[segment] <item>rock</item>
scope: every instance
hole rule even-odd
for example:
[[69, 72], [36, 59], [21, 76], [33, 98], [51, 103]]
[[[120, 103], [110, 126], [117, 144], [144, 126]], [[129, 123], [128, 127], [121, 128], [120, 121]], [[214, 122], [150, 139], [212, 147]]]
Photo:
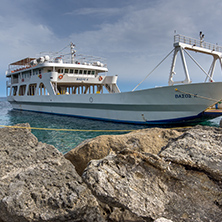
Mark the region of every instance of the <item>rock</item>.
[[206, 222], [209, 221], [220, 222], [222, 217], [222, 180], [221, 176], [222, 150], [221, 141], [222, 137], [222, 129], [211, 127], [202, 127], [198, 126], [186, 131], [176, 139], [170, 142], [157, 154], [140, 152], [135, 149], [124, 149], [116, 153], [112, 153], [103, 159], [91, 161], [85, 170], [82, 176], [84, 180], [95, 196], [102, 202], [114, 207], [125, 209], [147, 221], [152, 221], [162, 217], [175, 222], [184, 221]]
[[162, 217], [160, 218], [159, 218], [153, 222], [172, 222], [172, 221]]
[[146, 221], [141, 218], [142, 217], [137, 217], [137, 216], [133, 214], [129, 211], [123, 208], [119, 208], [115, 207], [107, 219], [109, 219], [106, 221], [118, 222], [122, 221], [123, 222], [144, 222]]
[[106, 221], [111, 222], [146, 222], [142, 218], [137, 216], [126, 209], [122, 208], [112, 207], [106, 204], [104, 204], [100, 202], [100, 204], [103, 210], [103, 216], [105, 217]]
[[13, 128], [6, 128], [0, 129], [0, 153], [1, 157], [0, 164], [0, 222], [22, 222], [37, 221], [41, 222], [76, 221], [107, 221], [111, 222], [126, 221], [143, 222], [147, 221], [164, 222], [188, 222], [192, 221], [199, 222], [206, 222], [211, 221], [220, 222], [222, 217], [222, 128], [208, 127], [199, 126], [184, 130], [160, 129], [156, 128], [134, 131], [125, 135], [111, 136], [101, 136], [84, 142], [65, 156], [77, 165], [83, 162], [78, 169], [79, 174], [82, 174], [82, 179], [77, 173], [74, 166], [64, 158], [62, 154], [52, 146], [39, 142], [31, 132], [28, 124], [22, 124], [23, 129]]
[[65, 158], [71, 161], [75, 167], [77, 171], [81, 176], [89, 161], [93, 159], [100, 159], [108, 155], [112, 151], [116, 152], [124, 149], [125, 148], [129, 148], [133, 150], [138, 151], [152, 153], [157, 154], [161, 149], [164, 146], [172, 139], [176, 138], [183, 133], [176, 130], [171, 129], [149, 128], [151, 129], [146, 129], [133, 131], [127, 134], [121, 135], [107, 135], [99, 136], [95, 138], [87, 140], [77, 146], [77, 147], [65, 154]]
[[174, 141], [170, 143], [161, 151], [160, 156], [165, 158], [166, 160], [177, 163], [181, 165], [189, 167], [189, 168], [204, 172], [213, 179], [221, 181], [222, 179], [222, 129], [214, 127], [202, 126], [197, 126], [187, 131], [181, 136]]
[[[1, 140], [0, 151], [1, 158], [0, 165], [0, 221], [8, 222], [49, 221], [53, 222], [60, 221], [104, 221], [97, 201], [91, 192], [83, 182], [80, 176], [77, 174], [73, 165], [63, 157], [63, 155], [52, 146], [39, 142], [35, 136], [31, 133], [30, 129], [24, 128], [20, 129], [16, 128], [2, 128], [0, 131], [0, 142]], [[29, 127], [29, 124], [23, 124], [18, 127]]]

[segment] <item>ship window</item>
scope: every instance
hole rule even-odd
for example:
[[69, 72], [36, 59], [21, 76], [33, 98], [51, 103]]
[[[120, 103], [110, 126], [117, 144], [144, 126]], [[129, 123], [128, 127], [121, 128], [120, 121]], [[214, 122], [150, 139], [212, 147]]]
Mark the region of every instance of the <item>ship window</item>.
[[70, 71], [67, 69], [65, 69], [65, 73], [68, 73]]
[[73, 73], [73, 69], [70, 69], [70, 73], [72, 74]]
[[19, 95], [21, 96], [25, 95], [26, 89], [26, 85], [21, 85], [19, 89]]
[[84, 70], [84, 74], [87, 74], [87, 70]]
[[46, 88], [43, 83], [40, 83], [39, 88], [39, 95], [49, 95], [49, 94]]
[[95, 71], [92, 71], [93, 76], [95, 73]]
[[63, 69], [61, 69], [61, 73], [63, 73]]
[[75, 70], [75, 74], [78, 74], [78, 70]]
[[92, 74], [91, 73], [90, 69], [88, 72], [88, 75]]
[[79, 74], [82, 74], [82, 70], [79, 70]]
[[60, 73], [60, 69], [58, 69], [58, 73]]
[[11, 95], [16, 96], [17, 94], [17, 89], [18, 87], [17, 86], [13, 86], [12, 89]]
[[18, 83], [18, 75], [14, 75], [13, 77], [12, 75], [11, 82], [12, 83]]
[[30, 96], [31, 96], [35, 95], [35, 91], [36, 91], [37, 84], [30, 84], [29, 86], [27, 95]]

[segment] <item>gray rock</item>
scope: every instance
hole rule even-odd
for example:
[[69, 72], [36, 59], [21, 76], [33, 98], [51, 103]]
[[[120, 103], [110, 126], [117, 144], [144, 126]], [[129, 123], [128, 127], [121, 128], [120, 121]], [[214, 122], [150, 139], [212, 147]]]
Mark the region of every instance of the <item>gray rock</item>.
[[103, 136], [86, 141], [77, 147], [74, 159], [78, 157], [85, 163], [80, 166], [80, 175], [90, 160], [91, 160], [83, 174], [83, 179], [77, 174], [73, 165], [62, 156], [53, 146], [38, 142], [37, 138], [26, 128], [30, 126], [25, 124], [23, 129], [0, 129], [0, 153], [1, 157], [0, 164], [0, 222], [56, 221], [108, 221], [112, 222], [123, 221], [135, 221], [140, 222], [148, 221], [163, 222], [168, 221], [181, 222], [206, 222], [211, 221], [220, 222], [222, 217], [222, 149], [221, 145], [222, 129], [211, 127], [195, 127], [188, 130], [166, 130], [157, 128], [137, 131], [125, 135], [113, 136]]
[[111, 222], [144, 222], [147, 220], [141, 219], [143, 218], [137, 216], [128, 210], [123, 208], [113, 207], [106, 204], [103, 204], [101, 201], [100, 204], [101, 208], [102, 206], [103, 212], [103, 216], [105, 217], [106, 221]]
[[174, 222], [165, 218], [161, 217], [162, 218], [159, 218], [153, 222]]
[[[63, 157], [63, 155], [52, 146], [39, 142], [29, 129], [4, 128], [0, 130], [0, 154], [1, 158], [0, 163], [0, 221], [8, 222], [49, 221], [105, 221], [101, 215], [100, 208], [97, 201], [83, 182], [80, 176], [77, 174], [73, 165]], [[29, 127], [28, 123], [18, 126]]]
[[165, 158], [166, 160], [177, 163], [184, 166], [187, 166], [196, 170], [202, 171], [214, 179], [221, 181], [222, 179], [222, 129], [220, 128], [204, 126], [198, 126], [189, 130], [162, 149], [160, 156]]
[[112, 151], [117, 152], [122, 150], [125, 148], [129, 148], [135, 151], [146, 152], [157, 154], [161, 149], [164, 146], [171, 140], [181, 135], [182, 133], [172, 129], [151, 128], [149, 129], [138, 130], [122, 135], [105, 135], [99, 136], [95, 138], [87, 140], [80, 144], [75, 148], [64, 155], [69, 160], [70, 160], [75, 167], [77, 172], [81, 175], [89, 162], [92, 160], [104, 158], [106, 156]]
[[[106, 157], [100, 160], [92, 160], [84, 172], [82, 177], [95, 196], [102, 202], [114, 207], [126, 209], [145, 220], [150, 221], [163, 217], [175, 222], [186, 221], [205, 222], [209, 221], [220, 222], [222, 217], [222, 204], [221, 155], [222, 151], [221, 140], [221, 129], [210, 127], [197, 127], [187, 131], [175, 141], [172, 141], [161, 151], [159, 155], [148, 153], [139, 152], [131, 149], [125, 149], [117, 153], [112, 153]], [[196, 143], [196, 148], [193, 147]]]

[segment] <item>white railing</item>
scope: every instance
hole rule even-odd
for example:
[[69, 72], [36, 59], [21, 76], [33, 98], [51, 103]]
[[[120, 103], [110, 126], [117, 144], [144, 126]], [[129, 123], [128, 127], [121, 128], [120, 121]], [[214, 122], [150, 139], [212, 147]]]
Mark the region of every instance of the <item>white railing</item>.
[[196, 39], [192, 38], [177, 34], [177, 35], [174, 36], [174, 43], [180, 43], [178, 42], [188, 44], [192, 46], [196, 46], [204, 48], [210, 50], [220, 52], [222, 52], [222, 46], [218, 46], [217, 44], [213, 44], [205, 42], [204, 40]]
[[[101, 57], [88, 55], [80, 54], [76, 53], [74, 57], [74, 63], [87, 64], [91, 64], [97, 66], [98, 66], [97, 63], [98, 61], [101, 65], [102, 63], [104, 67], [107, 67], [106, 59]], [[50, 58], [49, 63], [54, 63], [56, 59], [57, 60], [62, 60], [62, 63], [70, 64], [72, 60], [71, 55], [71, 53], [61, 54], [49, 52], [39, 53], [40, 58], [41, 57], [45, 57], [43, 56], [48, 55]]]

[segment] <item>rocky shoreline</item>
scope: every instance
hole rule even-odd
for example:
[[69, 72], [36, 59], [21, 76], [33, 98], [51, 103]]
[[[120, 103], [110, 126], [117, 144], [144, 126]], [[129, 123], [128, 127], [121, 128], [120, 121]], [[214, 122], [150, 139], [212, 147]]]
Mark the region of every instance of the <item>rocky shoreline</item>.
[[1, 155], [0, 168], [0, 222], [27, 222], [31, 221], [50, 222], [65, 221], [69, 222], [80, 221], [103, 221], [112, 222], [121, 221], [176, 222], [187, 221], [220, 222], [222, 217], [222, 128], [199, 126], [182, 129], [166, 129], [156, 128], [139, 130], [123, 135], [113, 135], [101, 136], [85, 141], [63, 156], [55, 147], [38, 141], [29, 128], [29, 124], [21, 124], [20, 126], [28, 128], [0, 128], [0, 151]]

